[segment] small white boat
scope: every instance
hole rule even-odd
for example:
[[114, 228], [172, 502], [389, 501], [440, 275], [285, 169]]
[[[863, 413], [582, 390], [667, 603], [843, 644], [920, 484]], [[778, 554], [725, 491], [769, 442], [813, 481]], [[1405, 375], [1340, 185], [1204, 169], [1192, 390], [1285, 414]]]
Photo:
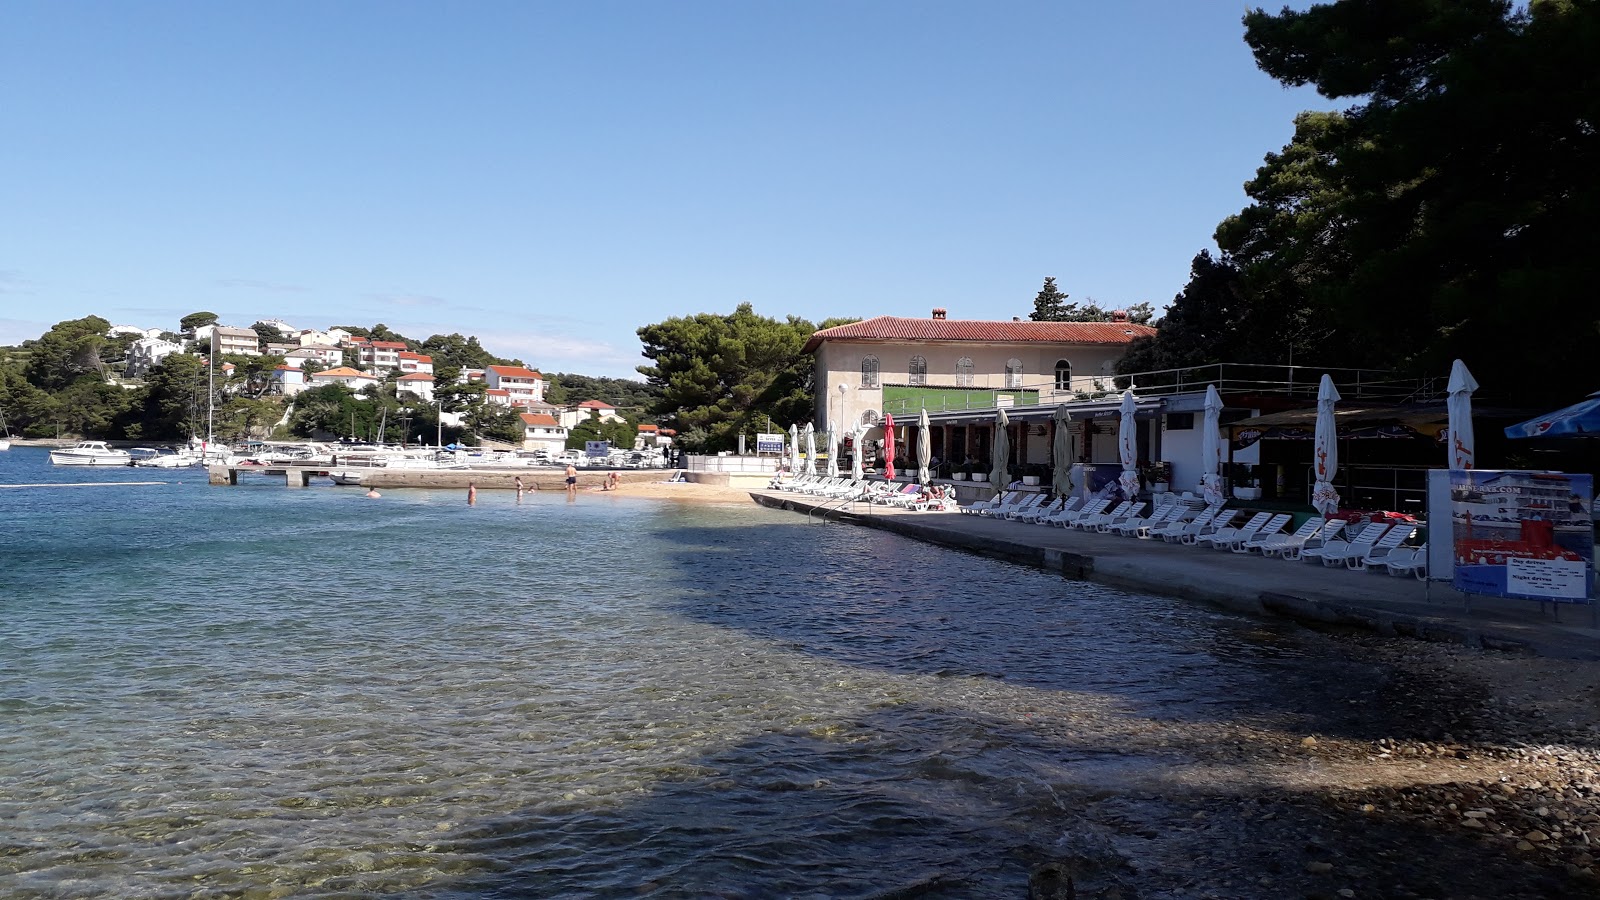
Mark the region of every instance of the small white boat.
[[11, 445], [10, 441], [0, 437], [0, 451], [5, 451], [10, 449]]
[[151, 448], [134, 448], [129, 452], [133, 457], [132, 464], [137, 467], [166, 468], [182, 468], [200, 465], [201, 455], [185, 450], [163, 450]]
[[129, 466], [132, 461], [132, 455], [126, 451], [109, 447], [102, 441], [81, 441], [75, 447], [50, 451], [49, 455], [52, 465], [107, 466]]

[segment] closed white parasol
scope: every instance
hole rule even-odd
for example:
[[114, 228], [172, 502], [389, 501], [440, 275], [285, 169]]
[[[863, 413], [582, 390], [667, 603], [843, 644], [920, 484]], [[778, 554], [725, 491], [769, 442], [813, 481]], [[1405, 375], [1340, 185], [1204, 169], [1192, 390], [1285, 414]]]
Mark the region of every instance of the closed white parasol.
[[804, 475], [816, 475], [816, 444], [814, 423], [808, 422], [805, 429], [804, 436], [806, 455], [804, 463]]
[[1005, 488], [1008, 471], [1009, 455], [1010, 451], [1008, 430], [1008, 418], [1005, 411], [1002, 407], [996, 411], [995, 422], [995, 434], [992, 447], [992, 468], [990, 480], [997, 494]]
[[801, 472], [799, 430], [797, 424], [791, 424], [789, 431], [790, 456], [789, 467], [791, 475], [798, 476]]
[[1316, 477], [1312, 493], [1312, 505], [1322, 516], [1331, 516], [1338, 510], [1340, 498], [1332, 483], [1337, 470], [1338, 462], [1337, 427], [1335, 419], [1335, 405], [1341, 398], [1330, 377], [1324, 374], [1320, 383], [1317, 405], [1318, 410], [1314, 435], [1314, 469]]
[[926, 485], [930, 482], [931, 441], [932, 437], [930, 423], [926, 408], [922, 408], [919, 419], [917, 452], [919, 484]]
[[837, 436], [831, 424], [826, 433], [826, 442], [828, 453], [827, 474], [830, 479], [839, 477]]
[[858, 481], [864, 480], [864, 452], [863, 439], [866, 429], [859, 422], [852, 428], [852, 479]]
[[1055, 435], [1053, 445], [1054, 464], [1052, 482], [1052, 490], [1059, 496], [1066, 496], [1072, 491], [1071, 471], [1072, 461], [1070, 457], [1071, 439], [1069, 431], [1071, 416], [1065, 404], [1057, 406], [1053, 416], [1055, 427]]
[[1204, 405], [1203, 431], [1201, 437], [1201, 493], [1207, 505], [1221, 504], [1224, 499], [1219, 471], [1222, 452], [1222, 438], [1220, 432], [1220, 416], [1223, 409], [1223, 401], [1213, 384], [1207, 387]]
[[1119, 478], [1124, 498], [1131, 500], [1137, 496], [1139, 485], [1137, 446], [1136, 403], [1132, 390], [1125, 390], [1119, 410], [1119, 455], [1123, 470]]
[[1453, 364], [1447, 388], [1448, 392], [1447, 403], [1449, 451], [1449, 468], [1455, 470], [1469, 470], [1475, 468], [1475, 437], [1471, 414], [1471, 395], [1479, 386], [1461, 359], [1456, 359]]

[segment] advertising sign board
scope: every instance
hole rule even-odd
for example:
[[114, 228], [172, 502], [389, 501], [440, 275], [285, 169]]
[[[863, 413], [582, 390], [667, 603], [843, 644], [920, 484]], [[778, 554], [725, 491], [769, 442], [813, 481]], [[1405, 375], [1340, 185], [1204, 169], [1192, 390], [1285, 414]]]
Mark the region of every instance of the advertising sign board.
[[609, 441], [585, 441], [587, 457], [605, 457], [609, 455], [610, 449]]
[[1592, 511], [1593, 483], [1591, 475], [1548, 472], [1473, 470], [1450, 471], [1450, 513], [1454, 587], [1466, 593], [1554, 602], [1587, 603], [1592, 599], [1594, 548]]
[[757, 444], [756, 451], [758, 455], [768, 453], [782, 455], [785, 450], [785, 435], [781, 433], [758, 433], [757, 438]]

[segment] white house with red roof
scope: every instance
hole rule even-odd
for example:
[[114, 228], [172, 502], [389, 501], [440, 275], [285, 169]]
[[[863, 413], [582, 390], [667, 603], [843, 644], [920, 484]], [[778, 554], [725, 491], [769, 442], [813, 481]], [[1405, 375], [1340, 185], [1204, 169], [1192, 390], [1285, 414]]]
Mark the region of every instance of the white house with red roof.
[[663, 448], [671, 446], [675, 432], [669, 429], [661, 429], [658, 425], [646, 423], [638, 424], [634, 447], [635, 451]]
[[416, 372], [399, 376], [396, 380], [396, 393], [410, 393], [429, 403], [434, 401], [434, 379], [432, 374]]
[[399, 368], [402, 373], [420, 373], [432, 375], [434, 370], [434, 364], [431, 356], [409, 351], [403, 351], [398, 354]]
[[381, 383], [379, 379], [370, 374], [348, 367], [343, 366], [315, 373], [307, 377], [307, 381], [310, 386], [315, 387], [330, 384], [340, 384], [358, 392], [367, 387]]
[[291, 398], [308, 387], [305, 373], [297, 366], [285, 364], [275, 367], [273, 378], [276, 392]]
[[929, 319], [881, 316], [815, 332], [803, 349], [815, 355], [817, 423], [847, 432], [856, 422], [876, 423], [886, 409], [899, 414], [926, 406], [930, 411], [1058, 402], [1085, 393], [1110, 388], [1114, 365], [1135, 339], [1156, 333], [1154, 327], [1128, 322], [1125, 316], [1109, 322], [1059, 322], [960, 320], [947, 318], [945, 309], [935, 309]]
[[611, 405], [599, 400], [588, 400], [563, 408], [558, 415], [563, 425], [569, 428], [575, 427], [581, 422], [596, 419], [603, 423], [624, 421], [624, 417]]
[[356, 337], [349, 342], [358, 349], [361, 363], [376, 372], [386, 372], [400, 368], [400, 354], [408, 349], [406, 343], [400, 342], [375, 340]]
[[545, 382], [541, 373], [521, 366], [491, 365], [485, 368], [485, 381], [490, 391], [506, 391], [511, 405], [520, 405], [519, 401], [528, 400], [542, 402]]
[[486, 403], [499, 405], [508, 407], [512, 405], [512, 400], [510, 390], [490, 388], [485, 390], [484, 395], [484, 399]]
[[285, 364], [297, 367], [302, 367], [306, 361], [313, 361], [322, 366], [332, 368], [343, 364], [343, 351], [336, 347], [320, 345], [310, 345], [300, 347], [283, 354]]
[[522, 446], [523, 450], [545, 450], [554, 455], [565, 449], [568, 431], [554, 416], [542, 413], [522, 413], [520, 417], [524, 428], [524, 435]]

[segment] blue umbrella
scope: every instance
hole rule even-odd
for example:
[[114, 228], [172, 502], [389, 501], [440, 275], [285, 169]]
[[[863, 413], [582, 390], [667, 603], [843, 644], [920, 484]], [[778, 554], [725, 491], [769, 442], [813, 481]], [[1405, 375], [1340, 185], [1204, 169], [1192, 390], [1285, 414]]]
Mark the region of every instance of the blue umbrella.
[[1600, 436], [1600, 392], [1596, 392], [1580, 403], [1549, 413], [1504, 429], [1506, 436], [1513, 439], [1540, 437], [1585, 436]]

